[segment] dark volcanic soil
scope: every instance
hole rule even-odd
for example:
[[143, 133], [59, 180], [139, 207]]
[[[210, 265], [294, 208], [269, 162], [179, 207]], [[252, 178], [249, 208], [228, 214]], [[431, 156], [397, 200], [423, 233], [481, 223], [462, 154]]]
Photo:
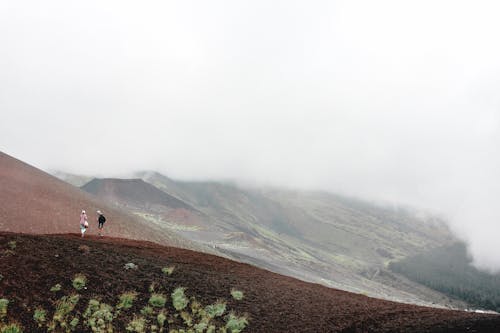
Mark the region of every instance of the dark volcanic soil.
[[[77, 235], [32, 236], [1, 233], [0, 238], [0, 272], [4, 277], [0, 284], [0, 296], [10, 300], [9, 316], [21, 322], [28, 332], [38, 332], [33, 320], [33, 311], [37, 304], [49, 308], [54, 301], [72, 289], [71, 280], [75, 273], [83, 273], [88, 276], [87, 289], [80, 292], [82, 297], [76, 309], [82, 313], [89, 299], [96, 295], [102, 295], [102, 300], [111, 304], [116, 304], [116, 295], [125, 291], [135, 290], [142, 295], [147, 295], [149, 285], [154, 281], [167, 295], [178, 286], [187, 287], [187, 296], [195, 296], [204, 304], [212, 303], [221, 298], [228, 300], [228, 308], [240, 314], [248, 313], [249, 325], [244, 332], [476, 332], [498, 332], [500, 328], [500, 316], [435, 309], [389, 302], [328, 288], [272, 273], [248, 265], [201, 253], [144, 242], [112, 238], [81, 238]], [[240, 301], [233, 300], [229, 291], [233, 287], [244, 291], [245, 297]], [[161, 268], [173, 264], [176, 268], [171, 276], [162, 275]], [[124, 270], [123, 265], [131, 261], [140, 267], [136, 270]], [[55, 293], [48, 290], [57, 283], [62, 283], [62, 291]], [[16, 248], [9, 254], [7, 242], [16, 240]], [[117, 321], [116, 331], [125, 331], [123, 322]], [[82, 245], [87, 245], [90, 249], [87, 254], [78, 249]]]

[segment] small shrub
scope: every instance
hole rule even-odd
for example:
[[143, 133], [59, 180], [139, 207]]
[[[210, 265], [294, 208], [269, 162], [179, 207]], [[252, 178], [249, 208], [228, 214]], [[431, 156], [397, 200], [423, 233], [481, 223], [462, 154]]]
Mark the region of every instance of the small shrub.
[[17, 246], [17, 245], [16, 241], [10, 241], [7, 243], [8, 247], [12, 250], [15, 250]]
[[166, 275], [170, 276], [174, 271], [175, 270], [175, 266], [170, 266], [168, 267], [164, 267], [162, 268], [162, 272]]
[[201, 322], [193, 326], [196, 333], [201, 333], [205, 332], [206, 329], [207, 331], [208, 325], [206, 322]]
[[0, 326], [0, 333], [22, 333], [23, 331], [22, 326], [21, 326], [18, 324], [14, 323], [10, 323], [10, 324]]
[[73, 287], [77, 290], [80, 290], [85, 287], [87, 280], [86, 276], [82, 274], [76, 274], [73, 279], [72, 283]]
[[62, 288], [61, 284], [57, 284], [55, 285], [52, 287], [51, 287], [50, 291], [53, 292], [57, 292], [61, 290]]
[[15, 255], [15, 251], [14, 251], [10, 249], [5, 249], [3, 252], [3, 256], [7, 257], [13, 255], [11, 256]]
[[245, 316], [239, 317], [234, 314], [235, 313], [231, 313], [227, 316], [226, 320], [226, 324], [225, 328], [230, 331], [228, 332], [235, 333], [239, 333], [244, 330], [244, 328], [248, 325], [248, 321], [246, 317]]
[[80, 296], [75, 294], [73, 295], [68, 296], [64, 296], [59, 300], [58, 300], [56, 304], [56, 308], [53, 316], [54, 320], [61, 322], [74, 308], [78, 302], [80, 298]]
[[0, 319], [4, 318], [7, 314], [8, 305], [10, 301], [4, 298], [0, 298]]
[[113, 330], [112, 322], [114, 317], [113, 314], [113, 307], [107, 304], [98, 302], [97, 300], [90, 300], [87, 308], [84, 314], [84, 318], [87, 318], [85, 322], [87, 326], [91, 328], [92, 332], [103, 333], [108, 332], [112, 332]]
[[79, 318], [75, 317], [70, 321], [70, 324], [71, 330], [75, 330], [79, 322]]
[[0, 276], [0, 283], [3, 279], [4, 277], [1, 273]]
[[144, 318], [140, 317], [134, 317], [134, 319], [127, 325], [126, 330], [128, 332], [134, 332], [141, 333], [146, 332], [146, 322]]
[[126, 293], [122, 293], [119, 297], [119, 303], [117, 304], [117, 308], [120, 309], [128, 309], [132, 307], [133, 303], [137, 296], [137, 293], [135, 292], [124, 292]]
[[226, 302], [220, 300], [215, 303], [211, 305], [205, 306], [205, 310], [207, 314], [210, 318], [220, 317], [221, 316], [225, 313], [226, 309]]
[[46, 321], [46, 312], [45, 310], [41, 308], [37, 308], [34, 312], [33, 318], [37, 323], [40, 328]]
[[149, 306], [145, 306], [140, 312], [142, 312], [140, 313], [146, 317], [149, 317], [153, 315], [154, 311], [154, 309], [153, 308]]
[[193, 325], [193, 319], [191, 315], [187, 312], [186, 311], [182, 311], [180, 314], [181, 318], [182, 318], [185, 325], [189, 327], [192, 327]]
[[150, 293], [154, 293], [157, 285], [156, 282], [152, 282], [149, 287], [148, 289]]
[[231, 294], [234, 299], [239, 301], [243, 299], [244, 297], [244, 293], [241, 291], [233, 288], [232, 290], [231, 288]]
[[164, 295], [156, 293], [153, 293], [150, 298], [148, 303], [154, 307], [160, 308], [165, 306], [166, 301], [166, 297]]
[[162, 312], [157, 315], [157, 321], [160, 327], [163, 327], [167, 318], [165, 314]]
[[188, 300], [184, 293], [185, 289], [186, 288], [179, 287], [174, 290], [171, 295], [174, 308], [178, 311], [182, 310], [187, 306], [189, 301]]

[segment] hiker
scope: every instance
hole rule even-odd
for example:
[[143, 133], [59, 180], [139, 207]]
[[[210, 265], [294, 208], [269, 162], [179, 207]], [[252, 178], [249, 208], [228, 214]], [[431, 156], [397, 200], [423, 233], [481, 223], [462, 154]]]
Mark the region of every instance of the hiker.
[[84, 235], [89, 225], [87, 220], [87, 216], [85, 210], [82, 210], [80, 217], [80, 223], [81, 237], [84, 237]]
[[102, 236], [102, 232], [103, 226], [106, 221], [106, 219], [103, 214], [100, 210], [97, 210], [98, 217], [97, 217], [99, 233], [99, 236]]

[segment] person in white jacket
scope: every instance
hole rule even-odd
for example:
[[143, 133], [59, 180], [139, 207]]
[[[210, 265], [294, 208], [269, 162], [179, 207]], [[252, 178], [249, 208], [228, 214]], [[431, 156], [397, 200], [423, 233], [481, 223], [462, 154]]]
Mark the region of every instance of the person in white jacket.
[[81, 214], [80, 215], [80, 225], [81, 237], [84, 237], [84, 235], [89, 225], [87, 220], [87, 216], [85, 210], [82, 210]]

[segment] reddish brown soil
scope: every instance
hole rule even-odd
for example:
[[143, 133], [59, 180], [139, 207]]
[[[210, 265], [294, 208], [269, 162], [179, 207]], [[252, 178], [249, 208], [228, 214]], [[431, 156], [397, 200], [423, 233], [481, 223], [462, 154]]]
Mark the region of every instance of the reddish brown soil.
[[97, 198], [44, 172], [1, 152], [0, 154], [0, 231], [41, 234], [56, 233], [68, 233], [79, 232], [79, 217], [82, 209], [86, 209], [90, 225], [87, 233], [97, 235], [96, 209], [103, 211], [107, 219], [105, 226], [105, 234], [109, 236], [148, 240], [163, 244], [198, 249], [196, 245], [164, 230], [160, 230], [142, 219], [136, 218], [112, 206], [106, 204]]
[[[94, 295], [104, 295], [102, 300], [115, 305], [117, 295], [122, 291], [134, 290], [145, 296], [151, 282], [155, 281], [166, 294], [179, 286], [187, 287], [187, 295], [196, 297], [206, 305], [220, 298], [228, 300], [228, 309], [249, 315], [249, 326], [245, 332], [498, 332], [500, 327], [500, 316], [452, 311], [407, 305], [384, 301], [308, 283], [214, 256], [182, 249], [161, 246], [153, 243], [114, 238], [81, 238], [77, 235], [61, 235], [39, 236], [8, 234], [0, 234], [0, 252], [6, 250], [8, 241], [15, 240], [17, 245], [14, 254], [0, 256], [0, 271], [4, 278], [0, 283], [0, 296], [13, 300], [9, 312], [31, 332], [37, 332], [32, 319], [34, 305], [42, 305], [47, 307], [61, 295], [50, 292], [50, 287], [60, 282], [65, 290], [71, 290], [71, 279], [75, 273], [85, 273], [89, 278], [88, 289], [81, 292], [83, 298], [79, 304], [78, 311], [83, 311], [84, 304]], [[233, 287], [243, 290], [245, 295], [242, 301], [232, 300], [229, 291]], [[176, 268], [173, 274], [167, 277], [161, 273], [161, 268], [168, 264], [174, 264]], [[139, 266], [138, 270], [123, 270], [123, 264], [133, 262]], [[84, 244], [91, 249], [87, 253], [82, 253], [79, 247]], [[117, 331], [124, 332], [124, 324], [118, 320]]]

